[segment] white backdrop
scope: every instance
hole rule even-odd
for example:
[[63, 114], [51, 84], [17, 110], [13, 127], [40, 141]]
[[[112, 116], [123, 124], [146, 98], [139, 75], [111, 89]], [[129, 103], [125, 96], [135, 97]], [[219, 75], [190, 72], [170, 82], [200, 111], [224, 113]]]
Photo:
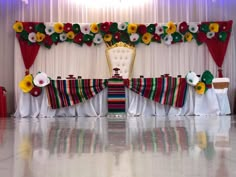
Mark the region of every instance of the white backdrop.
[[[28, 5], [20, 2], [18, 7], [20, 10], [15, 12], [17, 20], [26, 21], [61, 22], [86, 23], [112, 21], [121, 22], [127, 21], [137, 23], [165, 23], [171, 20], [175, 22], [185, 21], [190, 22], [230, 20], [230, 3], [235, 3], [231, 0], [226, 2], [222, 0], [159, 0], [127, 1], [123, 0], [113, 4], [108, 4], [112, 2], [104, 0], [99, 4], [93, 3], [89, 4], [92, 0], [83, 1], [67, 0], [29, 0]], [[138, 77], [143, 74], [146, 77], [153, 77], [168, 73], [175, 76], [179, 74], [185, 75], [190, 70], [195, 71], [198, 75], [208, 68], [217, 77], [217, 68], [205, 44], [199, 47], [194, 41], [190, 43], [177, 44], [169, 46], [162, 44], [152, 44], [148, 46], [141, 44], [137, 46], [137, 52], [134, 70], [134, 77]], [[69, 74], [80, 75], [84, 78], [108, 78], [108, 69], [105, 56], [105, 45], [95, 46], [91, 47], [85, 46], [81, 47], [74, 44], [69, 44], [65, 42], [49, 49], [41, 47], [31, 71], [34, 74], [39, 71], [45, 71], [52, 79], [59, 75], [65, 77]], [[236, 85], [234, 82], [236, 78], [234, 70], [236, 66], [235, 57], [235, 39], [234, 34], [232, 34], [223, 66], [223, 75], [230, 78], [231, 84], [229, 91], [231, 106], [233, 104]], [[18, 82], [24, 77], [24, 67], [21, 56], [18, 43], [15, 39], [14, 63], [15, 67], [15, 97], [17, 102], [19, 93]]]

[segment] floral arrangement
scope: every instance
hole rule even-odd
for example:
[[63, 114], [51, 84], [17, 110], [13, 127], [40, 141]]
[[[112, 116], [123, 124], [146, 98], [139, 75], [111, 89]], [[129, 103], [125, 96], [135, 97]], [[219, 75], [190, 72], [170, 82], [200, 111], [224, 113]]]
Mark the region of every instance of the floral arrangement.
[[90, 46], [93, 44], [98, 45], [104, 42], [111, 45], [117, 42], [122, 41], [134, 45], [141, 43], [148, 45], [152, 42], [162, 43], [169, 45], [176, 43], [183, 42], [190, 42], [194, 39], [196, 40], [197, 44], [201, 44], [208, 40], [215, 38], [223, 42], [227, 39], [228, 32], [230, 32], [231, 28], [227, 22], [223, 23], [210, 22], [208, 23], [192, 23], [182, 22], [177, 24], [170, 21], [166, 24], [163, 25], [155, 23], [145, 24], [138, 24], [125, 22], [121, 23], [113, 22], [108, 22], [87, 24], [67, 23], [54, 23], [53, 25], [49, 25], [44, 23], [22, 22], [18, 21], [13, 25], [13, 28], [17, 34], [17, 37], [31, 44], [36, 43], [45, 47], [50, 48], [54, 44], [61, 42], [72, 42], [82, 46], [84, 44]]
[[33, 96], [36, 97], [40, 95], [42, 91], [42, 87], [44, 87], [50, 83], [50, 79], [48, 78], [47, 74], [43, 72], [40, 72], [35, 75], [34, 79], [32, 74], [30, 74], [26, 75], [23, 79], [23, 80], [20, 81], [19, 86], [24, 93], [29, 93]]
[[188, 73], [187, 74], [185, 78], [186, 78], [186, 82], [191, 86], [193, 86], [196, 92], [201, 95], [205, 93], [209, 87], [210, 89], [212, 85], [212, 81], [214, 77], [210, 71], [206, 70], [207, 71], [204, 71], [201, 77], [200, 79], [200, 77], [196, 75], [197, 74], [191, 71]]

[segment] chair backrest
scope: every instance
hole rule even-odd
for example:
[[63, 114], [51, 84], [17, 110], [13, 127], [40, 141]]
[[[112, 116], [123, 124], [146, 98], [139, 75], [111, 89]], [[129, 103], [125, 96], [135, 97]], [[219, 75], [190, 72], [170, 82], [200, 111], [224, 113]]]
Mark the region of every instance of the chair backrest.
[[229, 78], [214, 78], [212, 82], [213, 86], [213, 87], [216, 91], [220, 91], [223, 92], [221, 91], [227, 92], [228, 88], [229, 88], [230, 80]]
[[111, 46], [108, 46], [106, 50], [106, 56], [110, 73], [110, 77], [114, 76], [114, 72], [113, 69], [115, 68], [119, 68], [119, 74], [124, 78], [129, 78], [132, 76], [132, 72], [135, 58], [136, 52], [136, 51], [135, 47], [134, 47], [122, 42], [119, 42]]

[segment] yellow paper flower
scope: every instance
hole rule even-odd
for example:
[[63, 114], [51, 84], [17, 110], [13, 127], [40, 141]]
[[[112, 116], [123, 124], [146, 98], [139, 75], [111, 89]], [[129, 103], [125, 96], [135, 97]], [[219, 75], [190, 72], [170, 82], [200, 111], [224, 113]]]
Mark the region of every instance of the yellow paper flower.
[[176, 32], [176, 25], [172, 22], [171, 21], [167, 23], [167, 29], [166, 30], [167, 34], [174, 34], [172, 33]]
[[38, 32], [36, 34], [36, 41], [39, 42], [43, 41], [45, 37], [45, 34]]
[[17, 22], [13, 25], [13, 29], [17, 32], [22, 32], [23, 30], [23, 24], [21, 22]]
[[22, 159], [27, 160], [29, 160], [31, 158], [32, 154], [32, 146], [30, 141], [29, 138], [24, 138], [21, 143], [19, 147], [19, 153]]
[[152, 35], [151, 34], [147, 32], [148, 33], [146, 33], [142, 36], [142, 40], [145, 44], [149, 44], [151, 41]]
[[95, 23], [93, 23], [92, 25], [91, 23], [90, 30], [92, 33], [98, 33], [99, 29], [97, 24]]
[[110, 34], [105, 34], [103, 39], [104, 39], [105, 42], [110, 42], [112, 39], [112, 35]]
[[206, 87], [205, 83], [203, 82], [198, 82], [196, 86], [195, 85], [195, 90], [198, 94], [202, 94], [201, 95], [205, 93]]
[[207, 139], [206, 132], [202, 132], [204, 131], [200, 132], [197, 132], [197, 142], [198, 146], [202, 149], [205, 149], [207, 146]]
[[193, 35], [189, 32], [187, 32], [184, 37], [188, 42], [192, 41], [193, 37]]
[[64, 28], [64, 25], [61, 23], [55, 23], [54, 26], [54, 31], [57, 33], [62, 33]]
[[212, 23], [209, 25], [209, 29], [212, 33], [213, 32], [217, 33], [219, 30], [219, 24], [217, 23]]
[[73, 31], [71, 31], [66, 34], [68, 39], [74, 39], [75, 35]]
[[31, 91], [34, 86], [33, 83], [33, 76], [31, 74], [27, 74], [29, 75], [26, 75], [22, 81], [20, 81], [19, 86], [23, 92], [27, 93]]
[[136, 33], [138, 27], [137, 24], [128, 24], [128, 28], [127, 29], [128, 33]]

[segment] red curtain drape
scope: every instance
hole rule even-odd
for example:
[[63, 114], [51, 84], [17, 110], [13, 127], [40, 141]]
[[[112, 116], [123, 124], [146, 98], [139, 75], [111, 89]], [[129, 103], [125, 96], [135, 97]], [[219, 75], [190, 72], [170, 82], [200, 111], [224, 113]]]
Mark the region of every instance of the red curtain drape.
[[26, 41], [22, 41], [24, 40], [19, 39], [19, 41], [21, 52], [23, 59], [26, 70], [26, 75], [29, 74], [29, 69], [32, 65], [34, 62], [39, 50], [40, 47], [41, 46], [35, 43], [33, 44], [28, 44], [28, 42]]
[[[220, 41], [216, 36], [215, 38], [206, 40], [206, 44], [208, 48], [208, 49], [212, 56], [215, 62], [219, 68], [218, 69], [218, 77], [223, 77], [222, 70], [222, 63], [223, 65], [225, 55], [229, 41], [231, 32], [229, 31], [227, 31], [227, 37], [225, 41]], [[226, 28], [231, 29], [232, 27], [233, 21], [225, 21], [223, 22], [215, 22], [218, 23], [221, 27], [224, 26]], [[208, 21], [207, 23], [209, 23]]]

